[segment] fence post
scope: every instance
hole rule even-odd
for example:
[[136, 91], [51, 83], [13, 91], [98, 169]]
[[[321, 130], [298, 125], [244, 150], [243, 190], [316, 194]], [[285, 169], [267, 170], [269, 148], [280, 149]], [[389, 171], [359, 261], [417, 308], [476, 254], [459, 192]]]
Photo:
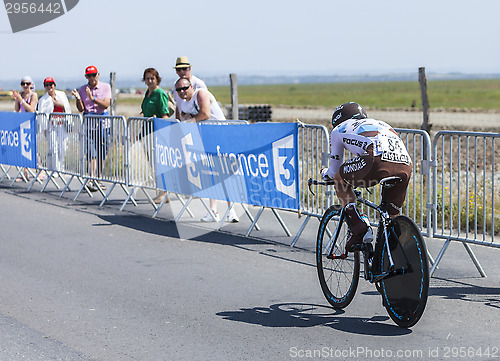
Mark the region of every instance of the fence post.
[[110, 76], [111, 98], [110, 109], [110, 115], [115, 115], [116, 109], [116, 73], [111, 71]]
[[427, 81], [425, 73], [425, 67], [419, 67], [419, 80], [421, 92], [421, 97], [423, 112], [423, 122], [420, 128], [428, 133], [429, 133], [432, 126], [429, 122], [429, 105], [427, 87]]
[[232, 119], [234, 120], [238, 120], [239, 113], [238, 108], [239, 108], [238, 99], [238, 93], [237, 78], [236, 74], [232, 73], [230, 75], [231, 99]]

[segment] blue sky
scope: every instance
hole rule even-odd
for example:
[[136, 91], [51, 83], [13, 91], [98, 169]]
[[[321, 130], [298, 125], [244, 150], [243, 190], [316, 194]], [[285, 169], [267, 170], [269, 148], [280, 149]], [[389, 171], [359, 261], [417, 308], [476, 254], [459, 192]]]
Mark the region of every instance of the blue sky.
[[75, 8], [63, 16], [33, 29], [13, 34], [4, 8], [0, 8], [0, 42], [2, 50], [0, 60], [0, 81], [30, 75], [36, 80], [49, 75], [60, 78], [83, 78], [83, 70], [89, 64], [97, 65], [102, 74], [115, 71], [118, 77], [141, 77], [143, 69], [150, 66], [157, 68], [162, 75], [174, 76], [173, 67], [176, 56], [189, 55], [195, 74], [208, 76], [235, 73], [245, 75], [321, 75], [349, 75], [417, 72], [419, 66], [426, 66], [427, 72], [500, 73], [500, 48], [498, 38], [500, 31], [500, 0], [478, 0], [472, 3], [446, 0], [378, 0], [280, 1], [256, 0], [245, 2], [230, 0], [192, 0], [188, 2], [156, 1], [81, 0]]

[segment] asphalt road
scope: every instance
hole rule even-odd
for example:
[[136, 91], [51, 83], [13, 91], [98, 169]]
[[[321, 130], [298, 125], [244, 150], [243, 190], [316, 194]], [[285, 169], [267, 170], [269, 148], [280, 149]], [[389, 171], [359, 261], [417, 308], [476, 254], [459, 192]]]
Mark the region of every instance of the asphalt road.
[[[275, 241], [237, 236], [230, 230], [214, 232], [193, 222], [176, 223], [135, 214], [127, 210], [121, 213], [115, 204], [99, 207], [84, 195], [75, 202], [69, 198], [0, 185], [0, 360], [287, 360], [294, 359], [353, 360], [375, 359], [386, 360], [487, 360], [500, 358], [500, 272], [497, 260], [500, 250], [474, 247], [488, 274], [488, 278], [480, 278], [460, 244], [452, 245], [432, 281], [428, 306], [421, 321], [410, 330], [399, 328], [389, 318], [374, 287], [362, 281], [352, 304], [341, 312], [327, 307], [317, 280], [313, 254], [308, 247], [293, 248]], [[438, 240], [427, 244], [434, 254], [439, 250]], [[262, 224], [264, 228], [273, 217], [265, 217]]]

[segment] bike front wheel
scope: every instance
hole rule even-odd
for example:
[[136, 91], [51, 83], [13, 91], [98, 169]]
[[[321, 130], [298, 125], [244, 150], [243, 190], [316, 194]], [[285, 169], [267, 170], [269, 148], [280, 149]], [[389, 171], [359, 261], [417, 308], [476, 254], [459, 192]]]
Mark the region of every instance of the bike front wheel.
[[[408, 328], [416, 324], [422, 316], [427, 302], [429, 285], [429, 272], [426, 246], [420, 231], [414, 222], [406, 216], [398, 216], [392, 220], [387, 229], [388, 233], [390, 250], [394, 264], [394, 270], [405, 270], [400, 274], [383, 279], [378, 288], [382, 295], [384, 306], [392, 320], [399, 326]], [[386, 247], [382, 247], [382, 272], [389, 272], [390, 263]]]
[[[342, 207], [338, 205], [333, 205], [327, 209], [321, 220], [318, 230], [316, 249], [316, 260], [318, 276], [323, 293], [329, 303], [335, 308], [340, 309], [346, 307], [352, 300], [357, 289], [359, 279], [360, 267], [360, 258], [359, 251], [353, 253], [353, 255], [345, 258], [336, 258], [345, 252], [345, 247], [348, 230], [348, 226], [342, 212]], [[329, 232], [333, 232], [330, 237]], [[330, 257], [333, 253], [334, 257]]]

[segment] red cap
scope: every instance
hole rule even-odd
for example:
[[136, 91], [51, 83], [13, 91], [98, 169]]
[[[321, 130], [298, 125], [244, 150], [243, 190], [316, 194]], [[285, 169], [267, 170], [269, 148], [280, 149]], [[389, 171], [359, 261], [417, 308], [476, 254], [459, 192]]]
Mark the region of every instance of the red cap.
[[98, 73], [98, 71], [96, 67], [94, 66], [88, 66], [85, 70], [85, 75], [94, 74]]
[[49, 83], [51, 82], [55, 84], [55, 82], [53, 78], [52, 77], [49, 77], [45, 78], [43, 82], [44, 84]]

